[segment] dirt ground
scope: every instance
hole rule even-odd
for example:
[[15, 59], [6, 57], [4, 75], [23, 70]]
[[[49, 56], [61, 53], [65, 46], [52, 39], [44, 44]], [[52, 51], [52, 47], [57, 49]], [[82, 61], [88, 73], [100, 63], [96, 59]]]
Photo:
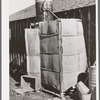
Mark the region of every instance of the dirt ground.
[[[9, 86], [10, 84], [10, 89], [9, 93], [10, 97], [9, 100], [61, 100], [61, 98], [57, 97], [54, 95], [41, 91], [38, 93], [37, 93], [33, 91], [25, 93], [24, 95], [16, 93], [14, 90], [22, 88], [20, 86], [20, 79], [21, 75], [24, 75], [20, 73], [22, 72], [21, 71], [25, 73], [23, 74], [27, 73], [23, 71], [24, 70], [20, 68], [22, 67], [12, 63], [11, 62], [10, 66], [10, 76], [9, 80], [10, 78], [9, 82], [10, 80]], [[66, 95], [66, 99], [63, 100], [78, 100], [80, 99], [75, 99], [76, 98], [76, 94], [74, 95], [73, 95], [69, 97], [69, 94], [68, 97]], [[70, 99], [70, 97], [73, 98], [74, 98], [74, 99]]]
[[[55, 97], [51, 94], [46, 93], [42, 91], [41, 91], [38, 93], [32, 91], [32, 92], [27, 93], [24, 95], [19, 94], [15, 92], [14, 91], [14, 90], [19, 88], [21, 86], [18, 85], [19, 83], [15, 81], [11, 76], [10, 79], [10, 99], [8, 100], [54, 100], [52, 99], [57, 97]], [[58, 99], [60, 99], [59, 97]]]
[[10, 84], [9, 82], [10, 89], [9, 94], [10, 95], [9, 98], [10, 96], [9, 100], [53, 100], [53, 98], [59, 98], [57, 99], [55, 100], [60, 100], [58, 99], [60, 98], [54, 96], [54, 95], [41, 91], [39, 93], [33, 92], [35, 91], [25, 93], [24, 95], [19, 94], [14, 91], [15, 90], [20, 88], [20, 78], [22, 74], [21, 75], [21, 71], [24, 72], [25, 75], [27, 73], [23, 71], [25, 71], [25, 68], [24, 70], [20, 68], [23, 68], [23, 67], [24, 66], [26, 65], [19, 66], [16, 64], [16, 60], [15, 62], [13, 61], [14, 62], [10, 63], [10, 75], [9, 80]]

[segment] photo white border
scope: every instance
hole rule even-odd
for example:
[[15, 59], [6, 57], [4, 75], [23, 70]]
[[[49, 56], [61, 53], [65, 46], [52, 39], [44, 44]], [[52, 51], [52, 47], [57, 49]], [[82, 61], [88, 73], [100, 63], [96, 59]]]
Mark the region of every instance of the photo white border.
[[[1, 84], [2, 85], [1, 88], [2, 93], [1, 91], [2, 100], [7, 100], [11, 99], [9, 97], [10, 93], [9, 95], [9, 0], [1, 0], [1, 9], [2, 7], [1, 12], [2, 12], [1, 15], [2, 19], [1, 20], [1, 25], [2, 23], [1, 28], [2, 32], [1, 37], [1, 52], [2, 50], [1, 55], [1, 64], [2, 62], [1, 67], [1, 74], [2, 72], [1, 81], [2, 81]], [[96, 55], [97, 69], [96, 68], [97, 72], [96, 74], [97, 76], [96, 82], [97, 86], [96, 91], [97, 93], [96, 94], [97, 100], [99, 100], [99, 79], [98, 81], [99, 77], [99, 59], [98, 55], [99, 57], [98, 44], [99, 44], [98, 41], [99, 36], [98, 35], [98, 0], [96, 0]]]
[[99, 38], [98, 32], [99, 34], [98, 29], [98, 0], [96, 0], [96, 99], [99, 100], [99, 47], [98, 49], [99, 43], [98, 37]]
[[2, 34], [1, 35], [1, 74], [2, 72], [1, 81], [2, 81], [1, 84], [1, 91], [2, 89], [1, 96], [2, 100], [9, 100], [9, 0], [1, 0], [1, 9], [2, 7], [1, 12], [1, 16], [2, 14], [1, 19], [1, 25], [2, 23], [1, 28], [2, 33], [1, 31]]
[[96, 0], [96, 100], [99, 100], [99, 46], [98, 48], [99, 44], [99, 37], [98, 33], [99, 35], [98, 28], [98, 0]]

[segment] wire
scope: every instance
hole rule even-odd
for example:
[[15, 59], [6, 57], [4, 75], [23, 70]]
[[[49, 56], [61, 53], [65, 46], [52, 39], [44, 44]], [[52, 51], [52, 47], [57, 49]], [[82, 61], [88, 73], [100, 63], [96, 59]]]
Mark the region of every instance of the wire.
[[95, 27], [97, 26], [93, 23], [93, 22], [88, 20], [84, 18], [81, 20], [85, 21], [86, 20], [87, 21]]
[[58, 19], [59, 19], [51, 10], [47, 9], [50, 13]]

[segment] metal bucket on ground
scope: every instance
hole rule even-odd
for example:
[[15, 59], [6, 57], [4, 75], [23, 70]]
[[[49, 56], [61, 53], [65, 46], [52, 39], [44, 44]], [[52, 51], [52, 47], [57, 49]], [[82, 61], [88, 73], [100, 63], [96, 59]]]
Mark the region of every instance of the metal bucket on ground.
[[92, 91], [96, 86], [96, 66], [92, 66], [90, 67], [89, 78], [89, 87]]
[[76, 88], [77, 88], [80, 99], [81, 100], [91, 100], [91, 94], [90, 90], [84, 83], [80, 81], [81, 82], [77, 83]]

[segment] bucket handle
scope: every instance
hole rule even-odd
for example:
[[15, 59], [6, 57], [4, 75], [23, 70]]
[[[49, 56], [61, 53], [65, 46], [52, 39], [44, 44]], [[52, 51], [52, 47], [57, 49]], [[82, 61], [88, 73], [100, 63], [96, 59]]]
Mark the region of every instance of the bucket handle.
[[96, 66], [96, 60], [93, 65], [94, 66]]
[[30, 24], [30, 29], [32, 29], [32, 26], [35, 27], [35, 24], [33, 23]]
[[[89, 70], [89, 65], [86, 69], [86, 72], [90, 71]], [[94, 66], [96, 66], [96, 60], [93, 65]]]

